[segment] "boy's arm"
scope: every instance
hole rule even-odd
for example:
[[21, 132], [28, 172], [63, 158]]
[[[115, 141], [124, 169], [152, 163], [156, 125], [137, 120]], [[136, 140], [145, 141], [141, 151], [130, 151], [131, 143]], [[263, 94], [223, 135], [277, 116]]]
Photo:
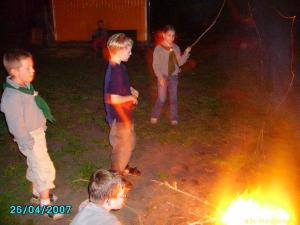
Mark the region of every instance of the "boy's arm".
[[132, 95], [136, 97], [137, 99], [139, 95], [139, 92], [131, 86], [130, 88], [131, 94]]
[[132, 94], [132, 90], [136, 90], [131, 87], [130, 88], [131, 93], [127, 95], [123, 95], [121, 91], [123, 84], [124, 75], [120, 73], [112, 73], [115, 71], [112, 71], [111, 78], [108, 85], [108, 89], [106, 95], [106, 99], [107, 103], [112, 104], [121, 104], [123, 103], [132, 101], [134, 103], [132, 104], [137, 104], [137, 98], [136, 96]]
[[114, 94], [110, 94], [110, 98], [111, 104], [120, 104], [131, 101], [134, 103], [132, 104], [136, 104], [138, 103], [137, 99], [138, 98], [133, 95], [123, 96]]
[[178, 47], [177, 46], [175, 53], [178, 60], [179, 67], [180, 66], [181, 66], [186, 63], [186, 62], [190, 55], [191, 48], [189, 47], [186, 48], [182, 55], [181, 54], [180, 48]]
[[152, 65], [154, 72], [158, 79], [160, 79], [164, 78], [164, 76], [161, 71], [162, 70], [161, 67], [161, 52], [159, 48], [157, 46], [154, 50], [153, 55], [153, 61]]
[[5, 114], [5, 117], [7, 122], [8, 128], [10, 132], [14, 137], [19, 146], [25, 150], [28, 149], [32, 149], [34, 144], [34, 140], [26, 128], [24, 119], [23, 112], [21, 105], [22, 104], [20, 100], [17, 96], [9, 96], [11, 97], [5, 100], [7, 101], [3, 101], [1, 105], [2, 110]]

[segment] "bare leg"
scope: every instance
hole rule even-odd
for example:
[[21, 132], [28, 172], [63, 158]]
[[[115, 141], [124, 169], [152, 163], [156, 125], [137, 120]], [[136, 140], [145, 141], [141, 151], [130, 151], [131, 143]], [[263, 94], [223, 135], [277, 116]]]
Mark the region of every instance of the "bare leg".
[[47, 189], [43, 190], [41, 193], [40, 191], [40, 196], [41, 200], [45, 200], [49, 199], [49, 195], [50, 189]]

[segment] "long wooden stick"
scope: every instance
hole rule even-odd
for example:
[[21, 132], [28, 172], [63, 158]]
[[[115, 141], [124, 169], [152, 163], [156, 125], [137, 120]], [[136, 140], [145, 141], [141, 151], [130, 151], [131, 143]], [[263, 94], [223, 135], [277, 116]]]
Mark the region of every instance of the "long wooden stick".
[[73, 182], [89, 182], [89, 180], [80, 178], [77, 179], [72, 181]]
[[227, 0], [224, 0], [222, 5], [218, 13], [210, 26], [195, 40], [190, 46], [191, 48], [195, 46], [208, 31], [214, 26], [220, 15], [225, 5], [226, 1]]
[[215, 208], [214, 206], [207, 201], [200, 198], [194, 195], [187, 192], [181, 190], [177, 188], [177, 185], [175, 181], [174, 185], [170, 185], [167, 181], [162, 182], [155, 180], [150, 180], [153, 182], [158, 184], [162, 186], [168, 187], [170, 189], [180, 193], [196, 200], [201, 202], [202, 203], [211, 207]]
[[204, 224], [216, 222], [214, 219], [207, 219], [209, 220], [201, 221], [197, 221], [190, 223], [187, 224], [189, 225], [204, 225]]

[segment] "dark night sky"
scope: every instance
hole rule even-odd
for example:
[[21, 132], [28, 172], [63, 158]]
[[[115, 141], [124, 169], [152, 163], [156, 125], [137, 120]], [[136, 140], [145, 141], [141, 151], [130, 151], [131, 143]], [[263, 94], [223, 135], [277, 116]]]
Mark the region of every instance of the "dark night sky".
[[[182, 31], [189, 31], [192, 33], [200, 28], [213, 20], [215, 16], [218, 12], [224, 0], [190, 0], [186, 1], [168, 0], [150, 0], [151, 8], [151, 25], [153, 29], [160, 27], [166, 24], [171, 24], [175, 26], [177, 30]], [[300, 15], [300, 6], [296, 3], [300, 0], [266, 0], [270, 6], [278, 9], [287, 15]], [[249, 0], [227, 0], [227, 2], [231, 1], [238, 10], [241, 15], [245, 16], [249, 15], [248, 4]], [[222, 14], [221, 23], [224, 24], [232, 19], [232, 13], [229, 8], [227, 4]]]
[[[167, 24], [170, 24], [174, 26], [177, 32], [177, 36], [182, 38], [180, 39], [190, 39], [188, 42], [195, 39], [199, 35], [210, 25], [216, 16], [224, 0], [190, 0], [186, 1], [168, 0], [150, 0], [151, 6], [150, 20], [152, 31], [157, 29]], [[243, 34], [247, 36], [250, 32], [255, 35], [255, 27], [249, 27], [240, 21], [244, 20], [242, 19], [250, 16], [248, 3], [256, 0], [226, 0], [227, 2], [221, 15], [217, 22], [213, 28], [213, 32], [209, 32], [206, 38], [223, 38], [227, 35]], [[277, 9], [287, 16], [297, 16], [296, 25], [296, 38], [300, 30], [300, 5], [298, 4], [299, 0], [261, 0], [261, 2], [265, 2], [268, 7], [269, 12], [273, 14], [275, 8]], [[273, 26], [274, 21], [267, 21], [270, 17], [265, 14], [265, 24], [268, 26]], [[235, 14], [239, 14], [239, 17]]]
[[[186, 33], [192, 36], [200, 33], [211, 23], [222, 4], [223, 0], [190, 0], [186, 1], [178, 0], [150, 0], [150, 26], [152, 31], [166, 24], [171, 24], [175, 26], [176, 30], [180, 33]], [[41, 16], [41, 10], [43, 6], [49, 4], [51, 0], [0, 0], [0, 7], [1, 34], [0, 41], [7, 47], [6, 42], [14, 40], [14, 44], [24, 44], [30, 41], [30, 34], [32, 26], [43, 26], [43, 21], [40, 20]], [[299, 5], [296, 3], [300, 0], [265, 0], [269, 4], [276, 7], [286, 14], [291, 15], [300, 14]], [[228, 6], [226, 6], [215, 28], [221, 32], [227, 32], [232, 26], [236, 25]], [[232, 1], [237, 8], [240, 14], [244, 16], [248, 15], [248, 0], [226, 0], [228, 1]]]

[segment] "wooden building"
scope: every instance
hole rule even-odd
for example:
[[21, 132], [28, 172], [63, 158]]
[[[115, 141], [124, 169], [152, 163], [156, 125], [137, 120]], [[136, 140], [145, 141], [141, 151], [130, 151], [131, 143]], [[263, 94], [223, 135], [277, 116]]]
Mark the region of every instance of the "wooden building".
[[97, 21], [101, 19], [104, 21], [105, 27], [109, 30], [136, 31], [136, 39], [139, 41], [145, 41], [148, 39], [147, 8], [147, 4], [148, 0], [52, 0], [52, 13], [54, 33], [54, 37], [56, 41], [86, 41], [91, 39], [91, 35], [97, 27]]

